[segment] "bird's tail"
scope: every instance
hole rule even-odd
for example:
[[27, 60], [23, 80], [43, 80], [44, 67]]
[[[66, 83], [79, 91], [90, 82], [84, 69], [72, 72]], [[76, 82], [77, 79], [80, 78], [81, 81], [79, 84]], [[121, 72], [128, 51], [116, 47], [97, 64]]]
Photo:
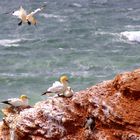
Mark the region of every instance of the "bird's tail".
[[6, 104], [11, 105], [8, 101], [3, 101], [0, 103], [2, 103]]
[[48, 93], [53, 93], [51, 91], [47, 91], [43, 93], [42, 94], [42, 95], [46, 95]]

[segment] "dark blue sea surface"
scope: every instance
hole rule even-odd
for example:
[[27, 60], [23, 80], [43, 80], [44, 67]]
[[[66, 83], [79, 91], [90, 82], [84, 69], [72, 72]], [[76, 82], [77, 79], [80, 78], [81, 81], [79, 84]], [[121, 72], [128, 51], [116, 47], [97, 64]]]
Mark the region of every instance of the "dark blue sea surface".
[[[132, 42], [126, 38], [121, 37], [121, 32], [130, 31], [140, 31], [140, 0], [46, 0], [1, 0], [0, 3], [0, 94], [1, 100], [13, 97], [17, 97], [23, 94], [27, 94], [31, 99], [32, 106], [35, 102], [45, 99], [41, 95], [54, 81], [58, 80], [59, 76], [63, 74], [67, 74], [70, 80], [70, 84], [74, 91], [79, 91], [103, 81], [111, 79], [118, 73], [132, 70], [140, 67], [140, 45], [137, 41]], [[18, 19], [9, 14], [4, 14], [4, 13], [13, 11], [18, 9], [21, 5], [29, 12], [43, 5], [46, 4], [46, 8], [42, 11], [37, 13], [35, 16], [37, 20], [37, 26], [29, 26], [25, 24], [18, 26]]]

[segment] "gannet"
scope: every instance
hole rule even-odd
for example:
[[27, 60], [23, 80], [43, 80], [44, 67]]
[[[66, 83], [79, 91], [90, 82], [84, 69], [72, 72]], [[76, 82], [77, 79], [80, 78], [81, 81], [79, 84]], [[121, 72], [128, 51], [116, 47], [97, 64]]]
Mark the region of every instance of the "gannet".
[[60, 97], [62, 93], [63, 95], [66, 90], [68, 86], [68, 77], [65, 75], [64, 75], [60, 77], [59, 81], [55, 81], [51, 87], [47, 89], [48, 90], [41, 95], [44, 95], [48, 93], [57, 93], [59, 97], [60, 94]]
[[20, 22], [17, 24], [20, 25], [23, 23], [27, 23], [26, 16], [27, 16], [27, 12], [24, 10], [22, 6], [20, 6], [20, 9], [16, 11], [13, 12], [12, 15], [15, 16], [20, 19]]
[[29, 102], [29, 98], [25, 95], [22, 95], [18, 98], [11, 98], [5, 101], [0, 102], [6, 104], [7, 104], [13, 107], [27, 106], [29, 105], [28, 100]]
[[44, 9], [43, 8], [47, 5], [45, 5], [40, 8], [38, 8], [32, 12], [31, 11], [28, 15], [25, 9], [21, 6], [20, 6], [19, 10], [13, 12], [12, 15], [18, 17], [16, 18], [20, 19], [20, 22], [18, 24], [19, 26], [23, 24], [21, 23], [28, 23], [28, 25], [32, 25], [30, 24], [36, 25], [37, 21], [34, 16], [34, 14], [35, 14], [40, 11]]
[[70, 86], [69, 85], [63, 94], [59, 94], [58, 96], [61, 97], [67, 97], [68, 98], [73, 96], [74, 92]]

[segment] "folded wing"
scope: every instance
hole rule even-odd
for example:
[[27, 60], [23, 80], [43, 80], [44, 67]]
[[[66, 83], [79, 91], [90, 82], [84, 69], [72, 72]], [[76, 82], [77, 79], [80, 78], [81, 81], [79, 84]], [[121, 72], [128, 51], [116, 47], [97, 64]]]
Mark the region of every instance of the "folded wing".
[[48, 88], [47, 92], [48, 91], [55, 93], [62, 93], [64, 89], [64, 88], [63, 84], [58, 81], [54, 82], [56, 83], [53, 83], [52, 87]]

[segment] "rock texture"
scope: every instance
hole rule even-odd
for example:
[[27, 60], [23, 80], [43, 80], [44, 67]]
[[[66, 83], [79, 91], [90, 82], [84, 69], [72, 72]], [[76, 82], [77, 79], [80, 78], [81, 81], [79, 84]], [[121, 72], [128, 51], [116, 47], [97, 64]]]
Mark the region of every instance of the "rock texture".
[[[12, 112], [5, 116], [4, 120], [0, 124], [0, 140], [63, 140], [140, 140], [140, 69], [130, 72], [123, 73], [116, 76], [113, 80], [105, 81], [101, 83], [91, 87], [83, 91], [78, 92], [74, 94], [72, 98], [52, 97], [48, 98], [47, 100], [36, 103], [33, 107], [24, 109], [18, 113], [14, 113]], [[86, 121], [90, 118], [91, 121]], [[89, 127], [86, 126], [89, 122]]]

